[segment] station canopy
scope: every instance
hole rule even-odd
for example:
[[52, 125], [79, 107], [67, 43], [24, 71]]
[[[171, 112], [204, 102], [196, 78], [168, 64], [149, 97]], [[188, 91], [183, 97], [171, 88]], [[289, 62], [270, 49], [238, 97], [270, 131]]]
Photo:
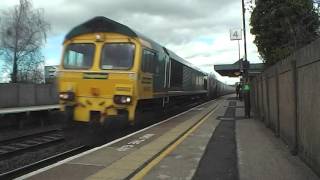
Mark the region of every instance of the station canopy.
[[[221, 76], [238, 77], [241, 75], [240, 70], [240, 60], [239, 60], [232, 64], [225, 64], [215, 65], [214, 67], [215, 71], [221, 75]], [[263, 71], [264, 67], [264, 65], [263, 63], [259, 63], [253, 64], [250, 63], [249, 68], [249, 76], [254, 76], [259, 74]]]

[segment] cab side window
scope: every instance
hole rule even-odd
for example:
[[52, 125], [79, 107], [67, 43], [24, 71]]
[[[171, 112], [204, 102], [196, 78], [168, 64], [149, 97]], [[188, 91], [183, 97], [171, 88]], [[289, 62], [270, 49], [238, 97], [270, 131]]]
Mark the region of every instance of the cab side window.
[[146, 49], [143, 50], [142, 61], [142, 71], [145, 72], [153, 73], [155, 72], [156, 62], [157, 61], [156, 57], [156, 53]]

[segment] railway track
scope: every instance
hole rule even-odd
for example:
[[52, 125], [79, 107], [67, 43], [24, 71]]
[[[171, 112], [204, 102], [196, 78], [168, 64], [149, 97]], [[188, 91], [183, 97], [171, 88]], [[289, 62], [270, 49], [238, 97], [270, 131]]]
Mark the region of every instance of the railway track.
[[84, 146], [81, 146], [77, 147], [59, 154], [54, 155], [45, 159], [38, 161], [22, 167], [17, 168], [7, 172], [3, 173], [0, 174], [0, 179], [12, 179], [28, 173], [34, 171], [38, 169], [49, 165], [59, 161], [67, 158], [85, 151], [89, 149], [90, 149], [90, 147]]
[[[22, 154], [32, 150], [36, 150], [57, 145], [56, 143], [61, 142], [67, 142], [67, 138], [66, 140], [62, 129], [54, 129], [46, 131], [8, 139], [0, 141], [0, 160], [8, 159], [14, 156]], [[47, 158], [37, 161], [33, 161], [26, 165], [0, 173], [0, 179], [12, 179], [28, 173], [62, 160], [74, 155], [82, 152], [89, 149], [90, 147], [82, 145], [51, 156], [48, 156]]]
[[46, 131], [44, 132], [36, 133], [29, 135], [22, 136], [4, 140], [0, 141], [0, 159], [8, 158], [12, 156], [12, 155], [16, 155], [32, 149], [37, 148], [64, 140], [63, 130], [59, 129], [55, 129], [53, 130]]

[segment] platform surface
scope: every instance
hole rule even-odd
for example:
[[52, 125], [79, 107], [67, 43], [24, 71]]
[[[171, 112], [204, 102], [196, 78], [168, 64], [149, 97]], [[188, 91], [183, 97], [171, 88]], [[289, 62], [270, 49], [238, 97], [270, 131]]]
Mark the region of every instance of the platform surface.
[[108, 179], [215, 179], [230, 179], [253, 180], [258, 179], [287, 180], [319, 180], [318, 176], [297, 157], [291, 155], [283, 142], [278, 138], [258, 120], [244, 118], [244, 110], [243, 103], [229, 95], [191, 109], [190, 110], [146, 129], [97, 148], [68, 159], [46, 168], [41, 169], [20, 178], [33, 180], [44, 179], [48, 180], [55, 179], [89, 179], [93, 180]]
[[264, 125], [261, 121], [250, 119], [245, 119], [236, 122], [236, 129], [237, 139], [239, 175], [241, 180], [253, 180], [251, 179], [268, 180], [270, 179], [275, 180], [319, 180], [319, 177], [296, 156], [291, 155], [288, 149], [281, 139], [276, 137], [274, 133]]
[[34, 106], [22, 107], [6, 108], [0, 108], [0, 114], [6, 114], [19, 113], [24, 112], [39, 111], [48, 110], [59, 109], [60, 107], [60, 105], [56, 104], [54, 105], [46, 105]]

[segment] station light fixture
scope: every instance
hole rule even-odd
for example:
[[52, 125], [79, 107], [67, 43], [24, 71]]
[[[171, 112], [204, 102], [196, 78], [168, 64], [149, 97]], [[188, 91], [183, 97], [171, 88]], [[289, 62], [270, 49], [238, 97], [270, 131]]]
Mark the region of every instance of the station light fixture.
[[240, 72], [238, 72], [238, 71], [234, 73], [237, 77], [238, 76], [242, 73]]

